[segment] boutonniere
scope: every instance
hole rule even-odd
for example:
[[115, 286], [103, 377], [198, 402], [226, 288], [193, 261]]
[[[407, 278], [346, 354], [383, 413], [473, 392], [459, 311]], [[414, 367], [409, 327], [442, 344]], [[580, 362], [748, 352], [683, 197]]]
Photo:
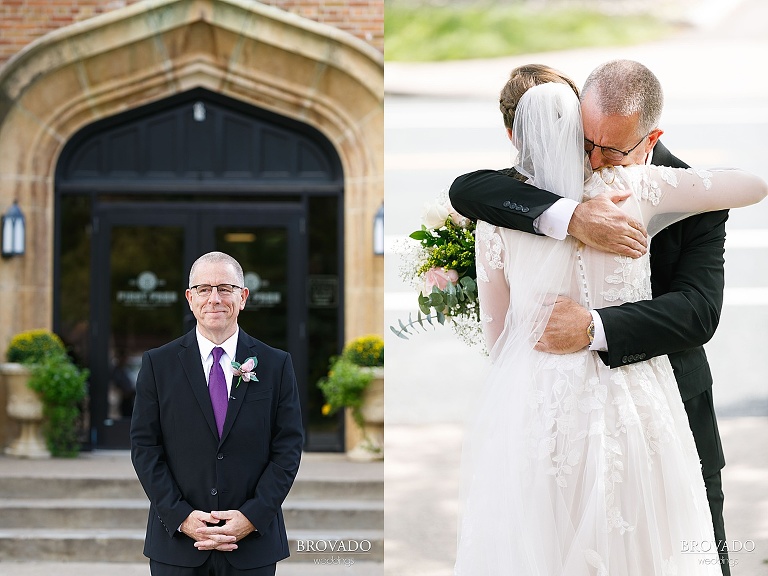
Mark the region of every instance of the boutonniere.
[[235, 387], [237, 388], [242, 380], [259, 382], [259, 381], [253, 371], [258, 364], [258, 361], [256, 357], [250, 357], [243, 362], [242, 364], [234, 361], [231, 363], [234, 375], [239, 377], [238, 381]]

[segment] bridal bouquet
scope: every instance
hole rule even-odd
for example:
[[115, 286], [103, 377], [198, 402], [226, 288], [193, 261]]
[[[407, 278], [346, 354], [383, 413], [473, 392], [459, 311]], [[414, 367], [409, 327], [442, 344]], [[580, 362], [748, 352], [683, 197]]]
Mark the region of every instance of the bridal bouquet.
[[435, 320], [440, 324], [449, 323], [460, 338], [470, 345], [482, 343], [479, 307], [476, 280], [474, 223], [458, 214], [451, 206], [445, 192], [437, 200], [425, 206], [421, 228], [408, 236], [411, 240], [400, 250], [403, 261], [400, 270], [400, 277], [420, 291], [417, 299], [418, 311], [415, 319], [409, 313], [408, 322], [398, 321], [400, 327], [390, 326], [391, 330], [399, 337], [406, 339], [415, 332], [417, 328], [425, 329], [425, 322], [431, 326]]

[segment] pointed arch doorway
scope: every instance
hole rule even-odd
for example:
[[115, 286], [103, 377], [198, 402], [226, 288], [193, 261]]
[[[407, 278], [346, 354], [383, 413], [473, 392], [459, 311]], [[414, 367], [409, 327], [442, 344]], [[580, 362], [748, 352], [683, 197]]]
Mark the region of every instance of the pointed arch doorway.
[[314, 384], [327, 368], [327, 360], [343, 342], [343, 178], [340, 160], [333, 146], [319, 131], [307, 125], [203, 89], [196, 89], [90, 124], [74, 135], [64, 148], [56, 167], [56, 251], [54, 323], [81, 363], [92, 371], [88, 430], [92, 446], [99, 448], [126, 448], [135, 381], [143, 352], [182, 335], [195, 325], [184, 297], [188, 270], [196, 257], [213, 249], [228, 252], [242, 263], [251, 295], [238, 323], [249, 333], [292, 354], [301, 391], [308, 450], [342, 450], [342, 425], [319, 417], [322, 400]]

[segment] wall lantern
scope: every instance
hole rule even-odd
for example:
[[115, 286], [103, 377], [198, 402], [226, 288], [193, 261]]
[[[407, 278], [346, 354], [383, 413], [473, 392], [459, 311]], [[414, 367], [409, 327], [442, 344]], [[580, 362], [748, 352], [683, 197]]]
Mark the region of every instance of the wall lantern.
[[0, 228], [2, 232], [2, 257], [7, 258], [24, 255], [25, 251], [25, 218], [18, 206], [18, 202], [14, 201], [13, 205], [5, 212], [0, 219]]
[[374, 255], [384, 255], [384, 205], [383, 202], [375, 215], [373, 226], [373, 249]]

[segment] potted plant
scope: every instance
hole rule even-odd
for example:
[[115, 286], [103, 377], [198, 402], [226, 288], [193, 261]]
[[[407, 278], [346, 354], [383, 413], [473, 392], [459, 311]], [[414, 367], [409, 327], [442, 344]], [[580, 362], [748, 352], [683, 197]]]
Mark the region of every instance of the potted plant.
[[348, 435], [348, 445], [355, 445], [347, 453], [350, 458], [356, 460], [370, 460], [383, 458], [384, 391], [383, 384], [383, 340], [380, 336], [371, 335], [358, 338], [348, 343], [340, 356], [332, 359], [327, 377], [323, 378], [318, 384], [326, 400], [323, 410], [324, 415], [333, 414], [342, 408], [346, 408], [349, 424], [356, 425], [359, 433]]
[[65, 349], [59, 337], [47, 330], [37, 329], [21, 332], [12, 338], [6, 352], [7, 363], [0, 366], [7, 388], [7, 414], [9, 418], [18, 422], [20, 428], [18, 437], [11, 441], [5, 451], [9, 455], [34, 458], [46, 458], [51, 456], [43, 441], [40, 428], [43, 417], [43, 405], [40, 396], [28, 386], [32, 373], [32, 366], [51, 354], [64, 353]]
[[[88, 371], [81, 370], [71, 361], [62, 342], [56, 334], [44, 329], [37, 329], [19, 333], [11, 341], [6, 353], [8, 363], [1, 366], [8, 386], [7, 412], [9, 417], [18, 421], [20, 425], [20, 435], [6, 447], [6, 454], [22, 457], [41, 458], [53, 456], [72, 456], [78, 454], [79, 446], [76, 440], [79, 404], [86, 394], [85, 383]], [[45, 444], [41, 439], [41, 425], [44, 420]]]
[[54, 457], [76, 457], [81, 449], [78, 434], [80, 427], [80, 405], [87, 393], [86, 383], [89, 374], [88, 370], [77, 367], [65, 352], [50, 355], [33, 366], [32, 373], [28, 386], [41, 396], [43, 404], [43, 433], [48, 449]]

